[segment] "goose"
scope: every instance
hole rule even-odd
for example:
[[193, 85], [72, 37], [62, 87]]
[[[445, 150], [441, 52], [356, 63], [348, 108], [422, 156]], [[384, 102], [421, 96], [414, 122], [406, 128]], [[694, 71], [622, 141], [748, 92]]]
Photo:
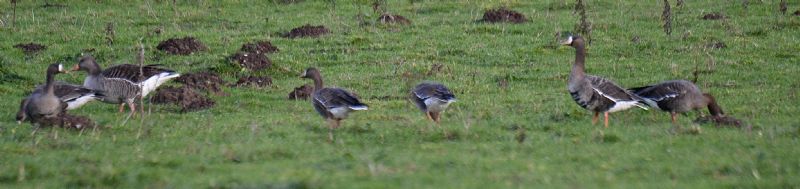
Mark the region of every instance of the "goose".
[[423, 82], [414, 87], [414, 88], [411, 92], [412, 99], [420, 110], [424, 111], [428, 118], [437, 123], [441, 122], [440, 121], [440, 114], [452, 103], [456, 101], [455, 95], [451, 92], [450, 92], [448, 88], [442, 84], [433, 82]]
[[61, 64], [52, 64], [48, 66], [46, 73], [46, 82], [43, 90], [36, 91], [29, 95], [21, 104], [24, 108], [23, 116], [30, 118], [31, 122], [37, 121], [43, 118], [50, 118], [55, 117], [62, 113], [66, 110], [67, 104], [59, 99], [55, 94], [54, 79], [55, 75], [61, 73], [65, 72]]
[[671, 80], [647, 86], [628, 89], [638, 96], [641, 97], [648, 106], [662, 110], [670, 113], [672, 122], [674, 125], [676, 122], [677, 113], [682, 113], [707, 107], [710, 114], [715, 118], [724, 117], [724, 113], [722, 109], [717, 103], [714, 97], [708, 93], [704, 93], [692, 82], [684, 80]]
[[[75, 85], [59, 81], [55, 81], [53, 85], [54, 89], [54, 95], [59, 98], [60, 101], [67, 104], [66, 110], [72, 110], [80, 107], [87, 103], [92, 101], [101, 99], [104, 95], [101, 91], [93, 90], [79, 85]], [[20, 109], [18, 111], [16, 120], [20, 123], [26, 119], [27, 115], [24, 114], [26, 107], [25, 107], [29, 100], [30, 96], [28, 96], [21, 101]], [[31, 93], [40, 93], [44, 90], [46, 85], [40, 85]]]
[[[339, 127], [341, 120], [347, 118], [350, 112], [364, 110], [368, 110], [368, 106], [360, 101], [355, 95], [345, 89], [332, 87], [324, 87], [321, 75], [317, 68], [312, 67], [307, 69], [301, 74], [301, 78], [311, 79], [314, 83], [314, 91], [311, 96], [312, 102], [315, 109], [328, 123], [330, 131]], [[332, 135], [330, 132], [329, 135], [332, 140]]]
[[[92, 56], [85, 56], [80, 59], [79, 63], [72, 68], [72, 71], [86, 71], [88, 74], [84, 81], [83, 86], [95, 90], [104, 91], [105, 95], [100, 101], [113, 104], [120, 104], [119, 108], [119, 112], [123, 112], [126, 103], [134, 114], [136, 112], [134, 101], [141, 94], [142, 98], [164, 83], [181, 75], [171, 70], [160, 68], [158, 64], [140, 66], [129, 64], [123, 64], [110, 67], [104, 70], [98, 65]], [[144, 77], [140, 79], [140, 69]]]
[[568, 86], [568, 90], [575, 102], [583, 108], [595, 112], [591, 123], [596, 124], [600, 112], [604, 114], [604, 127], [608, 128], [609, 113], [625, 110], [634, 107], [638, 107], [647, 110], [646, 105], [642, 103], [640, 98], [610, 80], [597, 76], [586, 74], [584, 64], [586, 53], [584, 39], [578, 35], [570, 35], [560, 43], [563, 45], [572, 46], [576, 51], [575, 61], [569, 76]]

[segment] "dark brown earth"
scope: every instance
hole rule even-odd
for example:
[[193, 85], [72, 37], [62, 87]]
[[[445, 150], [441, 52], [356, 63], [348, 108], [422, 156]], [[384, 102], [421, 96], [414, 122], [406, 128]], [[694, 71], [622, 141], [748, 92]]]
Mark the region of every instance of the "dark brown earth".
[[34, 54], [43, 50], [46, 50], [47, 47], [43, 45], [34, 43], [30, 43], [22, 44], [23, 43], [12, 46], [21, 50], [26, 54], [29, 55]]
[[208, 50], [206, 46], [198, 40], [192, 37], [185, 37], [183, 38], [172, 38], [161, 42], [156, 48], [158, 49], [174, 55], [189, 55], [196, 52]]
[[95, 127], [95, 123], [90, 119], [86, 117], [82, 116], [77, 116], [66, 114], [62, 114], [58, 116], [50, 118], [43, 118], [35, 121], [42, 127], [54, 127], [83, 130], [81, 129], [91, 128]]
[[730, 116], [701, 116], [694, 120], [695, 123], [703, 124], [714, 123], [716, 127], [731, 127], [740, 128], [744, 125], [742, 121]]
[[398, 24], [407, 25], [411, 23], [412, 22], [408, 19], [404, 17], [399, 15], [383, 14], [378, 18], [378, 20], [379, 22], [385, 24]]
[[301, 86], [294, 89], [293, 91], [289, 93], [288, 98], [292, 100], [307, 100], [309, 96], [313, 93], [313, 87], [310, 85], [306, 84], [306, 85]]
[[267, 87], [272, 85], [272, 80], [270, 77], [266, 76], [261, 77], [257, 76], [247, 76], [245, 77], [240, 77], [240, 78], [233, 86], [241, 87], [245, 86], [249, 86], [259, 88]]
[[210, 108], [215, 105], [215, 101], [209, 98], [204, 96], [197, 92], [193, 89], [187, 86], [180, 87], [164, 87], [157, 90], [155, 95], [152, 97], [151, 102], [157, 104], [175, 104], [181, 107], [181, 112], [185, 112], [198, 110]]
[[711, 12], [713, 13], [709, 13], [702, 16], [701, 19], [706, 20], [717, 20], [724, 19], [728, 18], [723, 14], [718, 12]]
[[283, 37], [289, 38], [308, 37], [317, 37], [330, 33], [330, 30], [325, 27], [321, 25], [317, 26], [313, 26], [308, 24], [305, 25], [297, 28], [292, 29], [290, 32], [283, 34]]
[[485, 11], [483, 17], [480, 21], [494, 23], [500, 22], [521, 23], [526, 22], [527, 18], [522, 14], [513, 10], [505, 8], [499, 8], [497, 9], [490, 9]]
[[793, 15], [796, 16], [800, 16], [800, 10], [798, 10], [794, 12]]
[[280, 50], [269, 41], [256, 41], [258, 42], [249, 43], [242, 45], [241, 50], [241, 51], [246, 52], [258, 54], [269, 53], [277, 52]]
[[258, 53], [238, 52], [235, 54], [228, 58], [238, 65], [247, 69], [255, 71], [261, 70], [270, 67], [272, 63], [264, 54]]
[[221, 77], [214, 73], [210, 72], [196, 72], [194, 73], [190, 73], [184, 74], [177, 78], [176, 81], [192, 88], [200, 89], [218, 94], [222, 92], [221, 86], [222, 88], [226, 83]]

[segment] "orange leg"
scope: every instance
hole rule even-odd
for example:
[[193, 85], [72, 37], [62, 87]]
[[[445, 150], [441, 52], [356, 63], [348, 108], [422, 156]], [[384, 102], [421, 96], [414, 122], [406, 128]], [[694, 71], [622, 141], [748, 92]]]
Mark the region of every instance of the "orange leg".
[[431, 117], [431, 112], [426, 112], [426, 115], [429, 120], [434, 120], [432, 116]]
[[135, 104], [133, 103], [127, 103], [131, 110], [131, 113], [134, 115], [136, 115], [136, 111]]
[[433, 120], [436, 124], [439, 124], [440, 122], [440, 113], [436, 112], [431, 112], [430, 114]]
[[608, 119], [609, 121], [609, 114], [608, 112], [604, 112], [604, 127], [607, 128], [608, 128], [609, 123]]
[[594, 117], [593, 115], [592, 123], [593, 125], [597, 123], [599, 114], [599, 112], [594, 112]]
[[677, 114], [676, 112], [671, 112], [671, 120], [673, 124], [676, 124], [676, 120]]
[[123, 113], [124, 111], [124, 107], [125, 103], [121, 103], [119, 106], [119, 113]]
[[328, 142], [332, 143], [334, 141], [334, 137], [333, 133], [335, 128], [336, 128], [335, 124], [336, 125], [335, 121], [331, 119], [326, 119], [326, 121], [328, 124], [329, 131], [328, 134]]

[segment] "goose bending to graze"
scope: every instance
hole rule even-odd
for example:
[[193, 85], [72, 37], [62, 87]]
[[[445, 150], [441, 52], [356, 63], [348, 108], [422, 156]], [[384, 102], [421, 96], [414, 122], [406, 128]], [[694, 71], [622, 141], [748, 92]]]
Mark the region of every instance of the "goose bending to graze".
[[640, 98], [614, 83], [614, 82], [604, 78], [592, 75], [586, 75], [584, 64], [586, 53], [584, 40], [581, 36], [575, 35], [569, 35], [566, 40], [561, 41], [562, 45], [572, 46], [576, 51], [575, 61], [570, 74], [568, 84], [568, 89], [572, 97], [577, 104], [586, 109], [594, 112], [593, 125], [597, 122], [598, 116], [601, 111], [604, 115], [604, 126], [608, 128], [608, 121], [609, 113], [628, 109], [634, 107], [638, 107], [647, 110], [646, 105], [642, 103]]
[[[135, 113], [135, 109], [134, 100], [141, 94], [142, 98], [153, 91], [159, 86], [172, 79], [180, 76], [180, 74], [171, 70], [160, 68], [158, 64], [141, 66], [129, 64], [123, 64], [115, 66], [102, 70], [91, 55], [80, 58], [79, 64], [75, 65], [72, 70], [82, 70], [88, 73], [83, 85], [91, 89], [104, 91], [105, 95], [100, 101], [115, 104], [120, 104], [119, 109], [120, 113], [124, 111], [124, 104], [128, 104], [132, 112]], [[140, 78], [140, 70], [142, 77]]]
[[43, 90], [36, 91], [29, 95], [21, 104], [23, 111], [23, 118], [28, 117], [33, 122], [43, 118], [49, 118], [57, 116], [65, 111], [67, 107], [67, 103], [63, 102], [55, 95], [54, 78], [56, 74], [65, 72], [61, 64], [52, 64], [47, 68], [46, 75], [46, 82]]
[[725, 115], [722, 109], [717, 103], [714, 97], [707, 93], [703, 93], [696, 85], [689, 81], [683, 80], [672, 80], [648, 86], [633, 88], [629, 89], [644, 100], [648, 105], [670, 113], [673, 124], [675, 124], [677, 114], [707, 107], [710, 114], [714, 117], [721, 117]]
[[427, 117], [437, 123], [441, 122], [440, 121], [440, 116], [443, 111], [452, 103], [456, 101], [455, 95], [445, 86], [443, 84], [431, 82], [424, 82], [419, 84], [411, 91], [411, 95], [412, 99], [415, 103], [422, 111], [426, 113]]
[[[312, 103], [316, 111], [328, 122], [330, 131], [340, 126], [340, 121], [348, 117], [348, 114], [353, 111], [363, 110], [367, 110], [368, 106], [360, 101], [355, 95], [344, 89], [332, 87], [324, 87], [321, 75], [318, 69], [312, 67], [307, 69], [301, 74], [301, 78], [305, 78], [312, 79], [314, 83], [314, 91], [312, 94]], [[332, 133], [328, 133], [331, 140], [332, 140]]]
[[[67, 83], [61, 82], [54, 82], [53, 86], [54, 90], [54, 95], [62, 102], [67, 104], [66, 110], [70, 110], [78, 108], [87, 103], [92, 101], [101, 99], [104, 95], [101, 91], [95, 90], [90, 89], [79, 85], [75, 85]], [[19, 111], [18, 111], [16, 120], [20, 123], [26, 119], [28, 115], [25, 115], [25, 107], [29, 100], [30, 96], [22, 100]], [[46, 87], [46, 85], [40, 85], [31, 93], [41, 93]]]

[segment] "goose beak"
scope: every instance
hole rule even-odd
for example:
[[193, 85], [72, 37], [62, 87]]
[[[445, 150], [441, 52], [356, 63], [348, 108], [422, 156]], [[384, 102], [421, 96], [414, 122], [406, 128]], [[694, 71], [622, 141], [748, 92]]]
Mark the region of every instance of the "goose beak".
[[69, 71], [78, 71], [80, 68], [79, 64], [77, 64], [73, 66]]

